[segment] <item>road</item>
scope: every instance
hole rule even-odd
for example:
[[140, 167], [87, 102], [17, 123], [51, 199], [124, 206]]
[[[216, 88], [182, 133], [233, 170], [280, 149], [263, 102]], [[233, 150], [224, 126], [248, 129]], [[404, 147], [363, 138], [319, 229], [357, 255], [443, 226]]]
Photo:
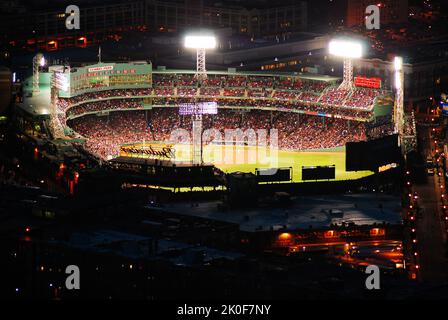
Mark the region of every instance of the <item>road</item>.
[[[426, 184], [415, 185], [414, 189], [417, 193], [419, 197], [418, 204], [422, 210], [421, 218], [418, 219], [416, 227], [417, 238], [418, 262], [420, 266], [419, 279], [426, 282], [442, 284], [448, 280], [448, 264], [445, 255], [445, 237], [444, 230], [441, 218], [442, 214], [441, 209], [439, 181], [437, 174], [428, 177]], [[430, 135], [430, 129], [427, 127], [419, 127], [419, 143], [421, 143], [425, 158], [433, 155], [434, 150]]]

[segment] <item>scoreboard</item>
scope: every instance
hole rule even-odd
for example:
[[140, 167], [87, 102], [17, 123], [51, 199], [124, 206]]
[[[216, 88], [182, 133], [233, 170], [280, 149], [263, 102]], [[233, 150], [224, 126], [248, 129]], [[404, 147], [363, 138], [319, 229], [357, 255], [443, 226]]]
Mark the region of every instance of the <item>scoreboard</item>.
[[314, 180], [326, 180], [335, 179], [335, 165], [330, 165], [326, 166], [302, 166], [302, 179], [303, 181]]
[[375, 77], [370, 78], [362, 76], [356, 76], [354, 79], [354, 83], [356, 86], [372, 88], [376, 89], [380, 89], [382, 83], [381, 78]]
[[182, 115], [194, 115], [213, 114], [213, 115], [217, 114], [217, 102], [201, 102], [197, 103], [183, 103], [179, 105], [179, 114]]

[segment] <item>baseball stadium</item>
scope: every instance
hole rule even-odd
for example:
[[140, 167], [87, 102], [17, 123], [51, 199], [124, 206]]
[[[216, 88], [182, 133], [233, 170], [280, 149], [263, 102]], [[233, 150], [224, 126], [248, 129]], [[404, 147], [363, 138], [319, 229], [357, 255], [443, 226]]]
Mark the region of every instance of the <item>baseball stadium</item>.
[[[340, 78], [322, 75], [290, 73], [243, 72], [232, 69], [225, 71], [207, 71], [205, 77], [198, 77], [197, 70], [169, 70], [164, 67], [153, 68], [151, 63], [144, 61], [124, 63], [99, 63], [77, 67], [59, 66], [50, 66], [47, 72], [41, 72], [24, 82], [24, 91], [39, 99], [48, 98], [50, 107], [39, 112], [49, 115], [47, 125], [54, 138], [77, 140], [91, 155], [102, 161], [109, 161], [118, 157], [168, 160], [174, 164], [212, 164], [224, 172], [254, 172], [259, 169], [288, 167], [292, 169], [290, 181], [297, 182], [302, 181], [301, 167], [335, 166], [335, 180], [356, 179], [370, 175], [373, 171], [345, 171], [345, 145], [349, 142], [366, 141], [393, 133], [392, 113], [393, 99], [391, 92], [382, 89], [381, 79], [354, 75], [353, 88], [342, 87]], [[192, 133], [196, 130], [201, 138], [195, 140]], [[205, 110], [204, 105], [211, 105], [212, 113]], [[190, 109], [205, 111], [199, 115]], [[40, 92], [36, 96], [36, 81]]]

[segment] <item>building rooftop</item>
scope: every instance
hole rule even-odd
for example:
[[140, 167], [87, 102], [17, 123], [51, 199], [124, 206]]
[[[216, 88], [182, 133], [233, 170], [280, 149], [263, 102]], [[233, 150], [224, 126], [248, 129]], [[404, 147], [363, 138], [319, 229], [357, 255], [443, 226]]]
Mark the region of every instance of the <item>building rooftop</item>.
[[387, 223], [395, 225], [401, 223], [400, 198], [382, 194], [346, 194], [342, 195], [303, 197], [295, 198], [290, 206], [280, 207], [261, 207], [245, 209], [220, 209], [219, 201], [202, 202], [197, 206], [192, 207], [190, 203], [182, 203], [166, 204], [164, 210], [180, 214], [187, 215], [239, 224], [241, 230], [250, 232], [280, 229], [312, 229], [327, 228], [331, 225], [352, 224], [359, 226]]
[[39, 93], [33, 93], [33, 86], [32, 77], [27, 78], [23, 83], [23, 102], [17, 104], [20, 108], [31, 114], [36, 115], [48, 115], [50, 112], [50, 96], [51, 98], [50, 89], [50, 73], [39, 73]]
[[154, 239], [150, 236], [145, 236], [111, 230], [102, 229], [92, 232], [74, 232], [68, 241], [53, 241], [56, 243], [83, 250], [115, 255], [135, 259], [166, 259], [175, 265], [184, 266], [188, 266], [197, 263], [206, 263], [218, 259], [225, 259], [234, 260], [242, 257], [245, 255], [235, 252], [230, 252], [204, 246], [200, 246], [170, 239]]

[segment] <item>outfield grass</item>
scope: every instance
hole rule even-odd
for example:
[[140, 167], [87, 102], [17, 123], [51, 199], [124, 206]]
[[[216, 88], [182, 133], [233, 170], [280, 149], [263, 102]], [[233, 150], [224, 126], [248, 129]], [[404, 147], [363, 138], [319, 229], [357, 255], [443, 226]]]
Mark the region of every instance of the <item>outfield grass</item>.
[[347, 172], [345, 169], [345, 147], [339, 150], [329, 151], [313, 151], [299, 152], [280, 150], [278, 152], [278, 162], [275, 166], [267, 163], [233, 163], [229, 164], [223, 163], [215, 163], [216, 166], [225, 172], [232, 172], [236, 171], [247, 172], [255, 172], [255, 168], [284, 167], [293, 167], [293, 181], [298, 182], [302, 181], [301, 166], [311, 166], [334, 165], [336, 166], [336, 180], [357, 179], [371, 174], [374, 172], [368, 171]]
[[[223, 171], [227, 173], [238, 171], [245, 172], [255, 172], [255, 168], [266, 168], [289, 167], [293, 167], [293, 181], [298, 182], [302, 181], [301, 172], [301, 166], [308, 166], [331, 165], [336, 165], [336, 180], [357, 179], [374, 173], [369, 171], [345, 172], [345, 147], [336, 148], [331, 150], [317, 151], [305, 151], [301, 152], [281, 150], [273, 150], [272, 154], [268, 148], [262, 148], [243, 146], [228, 146], [206, 145], [203, 151], [203, 158], [205, 162], [214, 164]], [[189, 161], [191, 158], [191, 147], [187, 145], [175, 145], [176, 157], [176, 161]], [[133, 145], [137, 148], [143, 147], [143, 143], [138, 143]], [[144, 143], [147, 147], [151, 143]]]

